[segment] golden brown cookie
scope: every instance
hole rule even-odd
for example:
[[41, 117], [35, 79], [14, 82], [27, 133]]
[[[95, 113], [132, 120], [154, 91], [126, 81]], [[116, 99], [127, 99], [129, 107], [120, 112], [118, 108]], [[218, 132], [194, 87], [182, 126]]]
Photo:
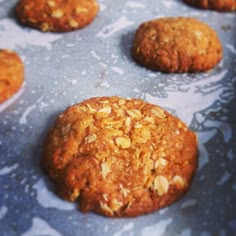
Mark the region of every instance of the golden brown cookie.
[[78, 201], [81, 212], [93, 211], [111, 217], [135, 216], [151, 212], [164, 207], [176, 201], [187, 191], [197, 167], [197, 142], [195, 134], [181, 121], [159, 107], [138, 99], [125, 99], [118, 97], [96, 97], [72, 106], [60, 114], [47, 136], [44, 143], [44, 152], [41, 164], [56, 185], [56, 192], [64, 199], [71, 201]]
[[161, 18], [146, 22], [140, 25], [136, 32], [133, 43], [132, 52], [133, 57], [137, 62], [146, 67], [153, 70], [158, 70], [164, 72], [175, 72], [179, 73], [186, 72], [196, 72], [209, 70], [215, 66], [222, 58], [222, 47], [219, 39], [215, 31], [206, 24], [196, 19], [187, 17], [171, 18]]
[[16, 13], [17, 17], [21, 23], [43, 31], [64, 32], [70, 31], [84, 27], [93, 21], [96, 16], [98, 12], [99, 8], [98, 4], [96, 0], [33, 0], [20, 0], [16, 7]]
[[20, 88], [23, 82], [24, 76], [24, 67], [22, 62], [20, 58], [15, 52], [8, 50], [4, 49], [0, 49], [0, 104], [9, 98], [17, 92]]
[[185, 2], [195, 7], [201, 8], [204, 9], [210, 9], [218, 11], [235, 11], [236, 9], [236, 0], [182, 0]]

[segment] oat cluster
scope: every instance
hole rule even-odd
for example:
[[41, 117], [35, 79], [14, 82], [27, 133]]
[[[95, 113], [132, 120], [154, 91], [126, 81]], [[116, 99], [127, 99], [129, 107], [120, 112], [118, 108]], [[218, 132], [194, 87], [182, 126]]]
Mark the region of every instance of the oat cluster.
[[47, 136], [44, 145], [44, 152], [42, 163], [44, 169], [55, 183], [57, 193], [63, 198], [70, 201], [77, 201], [82, 212], [94, 211], [111, 217], [134, 216], [150, 212], [166, 206], [180, 198], [188, 189], [193, 175], [197, 167], [197, 143], [195, 134], [189, 130], [183, 122], [158, 106], [136, 99], [129, 100], [118, 97], [96, 97], [72, 106], [60, 114]]

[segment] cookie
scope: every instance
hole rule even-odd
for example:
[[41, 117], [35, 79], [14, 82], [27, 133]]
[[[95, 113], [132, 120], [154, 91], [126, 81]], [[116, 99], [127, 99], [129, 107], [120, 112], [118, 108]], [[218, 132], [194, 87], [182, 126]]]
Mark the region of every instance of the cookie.
[[192, 5], [192, 6], [204, 9], [209, 9], [219, 11], [235, 11], [236, 9], [236, 1], [234, 0], [184, 0], [187, 4]]
[[132, 48], [132, 54], [134, 59], [140, 64], [150, 69], [169, 73], [172, 72], [178, 73], [189, 72], [195, 72], [206, 71], [214, 67], [222, 58], [222, 47], [219, 39], [215, 31], [206, 24], [196, 19], [188, 17], [181, 17], [175, 18], [169, 17], [171, 18], [161, 18], [142, 23], [136, 31]]
[[158, 106], [138, 99], [126, 99], [118, 97], [95, 97], [72, 106], [61, 113], [48, 133], [45, 139], [41, 164], [46, 172], [55, 183], [56, 191], [63, 199], [71, 201], [78, 201], [80, 210], [84, 212], [92, 211], [110, 217], [131, 217], [151, 212], [169, 205], [181, 197], [188, 189], [197, 167], [197, 144], [196, 135], [180, 120]]
[[63, 32], [71, 31], [77, 29], [83, 28], [92, 22], [96, 16], [98, 12], [99, 8], [98, 4], [96, 0], [33, 0], [20, 0], [16, 7], [16, 15], [18, 19], [21, 23], [40, 30], [42, 31]]
[[2, 103], [16, 93], [20, 88], [23, 82], [24, 78], [24, 67], [22, 62], [20, 58], [15, 52], [8, 50], [4, 49], [0, 49], [0, 104]]

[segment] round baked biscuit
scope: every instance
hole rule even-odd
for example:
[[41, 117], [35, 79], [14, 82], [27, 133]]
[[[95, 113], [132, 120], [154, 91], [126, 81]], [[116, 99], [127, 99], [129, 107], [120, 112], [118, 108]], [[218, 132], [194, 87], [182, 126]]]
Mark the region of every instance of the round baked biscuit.
[[219, 39], [215, 31], [206, 24], [196, 19], [188, 17], [181, 17], [175, 18], [169, 17], [171, 18], [161, 18], [142, 23], [138, 28], [135, 34], [132, 49], [133, 58], [140, 64], [150, 69], [165, 72], [174, 72], [178, 73], [189, 72], [197, 72], [209, 70], [215, 66], [222, 58], [222, 47]]
[[16, 15], [18, 19], [21, 23], [43, 31], [62, 32], [72, 31], [73, 30], [82, 28], [86, 26], [92, 22], [96, 16], [99, 10], [99, 6], [96, 0], [33, 0], [20, 0], [16, 7]]
[[164, 207], [176, 201], [187, 191], [197, 167], [197, 144], [196, 135], [180, 120], [158, 106], [138, 99], [126, 99], [118, 97], [96, 97], [72, 106], [61, 113], [48, 133], [44, 143], [43, 157], [41, 163], [44, 169], [55, 183], [56, 191], [63, 199], [71, 201], [78, 201], [81, 212], [91, 211], [111, 217], [128, 217], [148, 213]]
[[20, 58], [15, 52], [5, 49], [0, 49], [0, 103], [2, 103], [16, 93], [20, 88], [23, 82], [24, 78], [24, 67], [22, 62]]
[[188, 4], [198, 8], [207, 9], [208, 9], [219, 11], [235, 11], [236, 9], [236, 1], [234, 0], [182, 0]]

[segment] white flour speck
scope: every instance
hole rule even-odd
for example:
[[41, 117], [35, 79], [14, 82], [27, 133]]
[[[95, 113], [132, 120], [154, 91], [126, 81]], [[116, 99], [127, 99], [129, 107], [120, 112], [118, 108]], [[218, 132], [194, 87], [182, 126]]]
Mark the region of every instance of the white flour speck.
[[226, 46], [229, 50], [230, 51], [234, 54], [236, 54], [236, 50], [235, 47], [231, 46], [233, 45], [227, 44], [226, 45]]
[[8, 208], [6, 206], [2, 206], [0, 209], [0, 220], [4, 218], [8, 211]]
[[27, 108], [26, 109], [19, 120], [19, 123], [22, 125], [27, 124], [27, 120], [28, 116], [36, 107], [36, 105], [31, 105], [33, 106], [30, 106]]
[[104, 39], [109, 37], [115, 33], [135, 23], [130, 21], [124, 16], [121, 16], [117, 21], [112, 24], [106, 26], [99, 32], [98, 32], [96, 36], [100, 38]]
[[169, 208], [167, 207], [164, 208], [159, 210], [159, 212], [161, 215], [167, 212]]
[[157, 75], [154, 73], [148, 73], [147, 76], [151, 78], [155, 78]]
[[101, 12], [107, 9], [107, 6], [101, 3], [100, 4], [100, 10]]
[[20, 183], [22, 185], [24, 185], [27, 180], [27, 178], [23, 178]]
[[70, 81], [72, 85], [73, 85], [77, 84], [78, 80], [74, 79], [73, 79]]
[[182, 230], [180, 234], [177, 236], [191, 236], [192, 234], [192, 230], [189, 228]]
[[131, 8], [139, 8], [144, 9], [145, 7], [145, 5], [137, 2], [131, 1], [130, 1], [126, 3], [125, 6]]
[[30, 188], [29, 184], [26, 184], [24, 189], [25, 193], [28, 193], [29, 192], [29, 188]]
[[107, 67], [107, 64], [100, 62], [99, 61], [99, 65], [100, 65], [105, 68]]
[[83, 70], [81, 73], [81, 75], [86, 75], [87, 74], [86, 70]]
[[121, 230], [115, 233], [113, 236], [120, 236], [125, 232], [132, 230], [134, 226], [134, 223], [131, 222], [123, 226]]
[[39, 105], [40, 109], [44, 109], [44, 108], [49, 106], [49, 104], [45, 102], [42, 101]]
[[206, 231], [204, 231], [200, 233], [200, 236], [211, 236], [211, 233]]
[[233, 160], [234, 158], [233, 150], [231, 149], [230, 149], [227, 154], [227, 157], [230, 159], [228, 160]]
[[170, 9], [176, 6], [176, 3], [172, 1], [163, 1], [163, 5], [164, 4], [166, 8]]
[[223, 175], [220, 179], [216, 184], [218, 185], [222, 185], [226, 182], [228, 181], [231, 176], [231, 174], [226, 170]]
[[105, 88], [109, 88], [110, 86], [108, 82], [104, 82], [100, 84], [100, 86]]
[[104, 232], [108, 232], [109, 226], [108, 224], [104, 226]]
[[120, 57], [114, 54], [112, 54], [111, 57], [112, 59], [116, 59]]
[[38, 217], [34, 217], [32, 221], [32, 225], [30, 229], [29, 229], [24, 233], [20, 236], [26, 236], [39, 235], [39, 231], [40, 233], [40, 235], [60, 236], [62, 236], [59, 232], [52, 228], [47, 222], [42, 219]]
[[141, 92], [140, 91], [138, 88], [134, 88], [133, 91], [137, 93]]
[[172, 223], [173, 219], [171, 218], [167, 218], [169, 219], [162, 220], [157, 223], [157, 224], [150, 226], [144, 228], [142, 232], [142, 236], [160, 236], [164, 234], [168, 225]]
[[18, 167], [18, 164], [15, 164], [11, 166], [2, 167], [4, 168], [0, 169], [0, 176], [3, 175], [4, 175], [8, 174], [14, 170]]
[[197, 204], [197, 200], [195, 199], [188, 199], [190, 200], [186, 200], [181, 206], [181, 208], [193, 207], [194, 206]]
[[91, 54], [92, 56], [97, 59], [100, 60], [100, 58], [93, 49], [91, 52]]
[[69, 47], [74, 47], [76, 45], [72, 43], [67, 43], [66, 46]]
[[124, 73], [124, 72], [121, 68], [113, 66], [110, 68], [115, 72], [121, 75], [125, 74]]

